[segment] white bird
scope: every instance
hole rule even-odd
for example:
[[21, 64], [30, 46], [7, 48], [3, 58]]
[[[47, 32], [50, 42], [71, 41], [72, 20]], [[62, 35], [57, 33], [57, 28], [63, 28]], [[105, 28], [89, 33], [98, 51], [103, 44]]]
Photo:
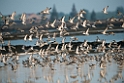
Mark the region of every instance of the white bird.
[[16, 12], [13, 12], [10, 18], [12, 20], [16, 19], [15, 18]]
[[31, 62], [33, 57], [33, 55], [32, 53], [29, 57], [29, 62]]
[[62, 43], [66, 43], [65, 42], [66, 37], [62, 37]]
[[105, 40], [103, 40], [101, 46], [104, 47], [105, 45]]
[[121, 27], [124, 28], [124, 21]]
[[59, 48], [58, 50], [59, 45], [60, 44], [58, 44], [55, 49], [55, 52], [59, 53]]
[[53, 37], [52, 37], [54, 40], [55, 42], [57, 33], [54, 32], [53, 35]]
[[3, 62], [4, 64], [8, 63], [6, 61], [6, 55], [3, 55], [2, 63]]
[[79, 22], [77, 22], [75, 28], [77, 28], [78, 30], [79, 26]]
[[86, 21], [85, 19], [82, 25], [84, 27], [86, 27]]
[[51, 8], [46, 7], [46, 9], [42, 11], [41, 10], [41, 14], [49, 14], [51, 9]]
[[107, 10], [109, 6], [105, 6], [107, 7], [103, 8], [103, 12], [104, 14], [108, 14]]
[[49, 28], [49, 23], [50, 25], [49, 21], [48, 21], [45, 26], [47, 28]]
[[76, 52], [77, 55], [80, 54], [79, 50], [79, 46], [77, 46], [75, 54]]
[[86, 13], [84, 10], [80, 10], [80, 12], [76, 15], [78, 16], [78, 20], [80, 20], [80, 18], [84, 18], [83, 14], [87, 14]]
[[2, 32], [0, 32], [0, 43], [2, 43], [3, 45], [4, 41], [2, 36]]
[[8, 44], [9, 47], [11, 45], [11, 41], [9, 39]]
[[73, 24], [73, 22], [75, 18], [76, 17], [70, 18], [69, 16], [69, 23]]
[[65, 16], [63, 16], [60, 21], [63, 23], [65, 23]]
[[24, 13], [23, 12], [20, 18], [22, 22], [23, 25], [26, 25], [26, 14]]
[[56, 83], [60, 83], [60, 79], [58, 79]]
[[83, 46], [85, 47], [89, 44], [87, 44], [87, 40], [84, 40]]
[[82, 33], [85, 35], [89, 35], [89, 28], [86, 28], [88, 29], [84, 32]]
[[63, 28], [66, 29], [67, 29], [66, 23], [64, 23]]
[[56, 28], [55, 27], [56, 18], [53, 22], [53, 23], [50, 24], [52, 28]]
[[29, 41], [32, 41], [32, 37], [33, 35], [32, 33], [29, 37]]
[[78, 38], [74, 36], [73, 36], [69, 38], [72, 40], [70, 41], [74, 41], [78, 40]]
[[60, 31], [62, 31], [64, 28], [64, 23], [61, 23], [60, 27], [59, 25], [57, 29]]
[[102, 40], [97, 36], [96, 42], [100, 42]]
[[24, 41], [28, 40], [27, 39], [27, 35], [28, 37], [27, 33], [24, 37]]
[[104, 31], [103, 30], [102, 34], [108, 34], [106, 32], [108, 29], [108, 27], [106, 27]]
[[43, 34], [41, 34], [39, 39], [41, 42], [43, 38]]

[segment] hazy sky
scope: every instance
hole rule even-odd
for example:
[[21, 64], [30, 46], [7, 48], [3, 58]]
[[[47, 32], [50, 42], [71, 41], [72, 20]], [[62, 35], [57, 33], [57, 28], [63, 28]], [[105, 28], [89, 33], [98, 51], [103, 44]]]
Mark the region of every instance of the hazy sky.
[[72, 4], [74, 3], [76, 7], [77, 11], [79, 11], [81, 9], [86, 9], [90, 11], [88, 12], [92, 12], [92, 10], [95, 10], [97, 13], [98, 11], [101, 12], [104, 7], [108, 5], [109, 6], [108, 11], [115, 11], [118, 6], [122, 6], [124, 9], [124, 0], [0, 0], [0, 12], [5, 15], [10, 14], [14, 11], [16, 11], [18, 15], [19, 14], [20, 14], [24, 12], [27, 13], [37, 13], [41, 11], [47, 7], [51, 7], [52, 8], [54, 4], [55, 4], [57, 11], [60, 12], [68, 13], [70, 12], [72, 8]]

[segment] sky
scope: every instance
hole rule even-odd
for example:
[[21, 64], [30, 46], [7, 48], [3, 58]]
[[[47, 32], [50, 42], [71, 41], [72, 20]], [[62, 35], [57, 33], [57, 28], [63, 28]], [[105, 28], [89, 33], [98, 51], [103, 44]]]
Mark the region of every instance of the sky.
[[102, 11], [104, 7], [109, 6], [108, 11], [115, 11], [117, 7], [121, 7], [120, 6], [124, 8], [124, 0], [0, 0], [0, 12], [5, 15], [11, 14], [12, 12], [16, 11], [17, 14], [20, 14], [25, 12], [26, 13], [36, 13], [40, 12], [46, 8], [46, 7], [50, 7], [52, 8], [54, 4], [56, 6], [57, 12], [62, 12], [66, 14], [70, 13], [72, 8], [72, 6], [74, 3], [77, 11], [78, 12], [82, 9], [86, 9], [90, 12], [92, 12], [94, 10], [96, 12], [100, 12]]

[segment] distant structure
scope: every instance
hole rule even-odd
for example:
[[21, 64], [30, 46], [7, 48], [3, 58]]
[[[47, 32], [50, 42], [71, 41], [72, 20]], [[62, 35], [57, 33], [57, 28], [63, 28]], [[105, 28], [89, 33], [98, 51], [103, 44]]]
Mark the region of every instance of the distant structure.
[[72, 17], [76, 16], [77, 12], [75, 5], [74, 3], [72, 6], [72, 11], [70, 13], [70, 17]]
[[51, 13], [50, 20], [51, 21], [55, 21], [53, 20], [58, 19], [58, 13], [56, 9], [56, 6], [54, 5]]
[[94, 21], [96, 20], [96, 14], [94, 10], [93, 10], [91, 14], [91, 20]]

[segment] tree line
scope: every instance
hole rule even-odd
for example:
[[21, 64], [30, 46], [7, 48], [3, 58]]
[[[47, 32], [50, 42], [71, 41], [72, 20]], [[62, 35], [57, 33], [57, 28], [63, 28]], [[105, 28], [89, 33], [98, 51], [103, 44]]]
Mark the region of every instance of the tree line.
[[[103, 11], [99, 12], [95, 12], [95, 10], [94, 10], [91, 12], [90, 13], [87, 9], [83, 9], [87, 12], [86, 13], [84, 16], [84, 19], [87, 19], [93, 21], [100, 19], [102, 20], [113, 17], [120, 18], [122, 18], [116, 14], [118, 13], [116, 12], [120, 11], [123, 15], [124, 13], [124, 9], [121, 5], [120, 7], [118, 7], [114, 10], [116, 11], [108, 11], [108, 14], [106, 15], [101, 12]], [[57, 12], [56, 6], [54, 5], [52, 10], [51, 13], [50, 20], [53, 21], [55, 19], [61, 18], [63, 15], [66, 15], [67, 18], [66, 19], [70, 17], [72, 17], [76, 16], [77, 12], [75, 4], [73, 4], [72, 7], [71, 12], [69, 14], [65, 14], [62, 12]]]

